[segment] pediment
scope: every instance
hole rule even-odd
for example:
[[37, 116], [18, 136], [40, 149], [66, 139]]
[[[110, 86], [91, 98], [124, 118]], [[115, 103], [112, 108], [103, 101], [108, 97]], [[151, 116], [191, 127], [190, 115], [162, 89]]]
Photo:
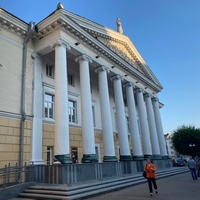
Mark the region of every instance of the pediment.
[[130, 50], [124, 42], [122, 42], [118, 41], [113, 38], [107, 39], [109, 38], [104, 38], [99, 36], [99, 37], [96, 38], [100, 41], [110, 49], [113, 51], [127, 62], [132, 66], [139, 70], [140, 72], [144, 73], [144, 71], [139, 67], [140, 63], [139, 64], [138, 60]]
[[[109, 36], [101, 34], [99, 34], [96, 31], [94, 37], [119, 56], [130, 65], [141, 73], [150, 80], [157, 84], [159, 83], [158, 81], [148, 66], [142, 58], [132, 43], [127, 36], [121, 38], [123, 39], [121, 41], [119, 38], [111, 37], [109, 33]], [[86, 29], [87, 31], [89, 30], [87, 29]]]

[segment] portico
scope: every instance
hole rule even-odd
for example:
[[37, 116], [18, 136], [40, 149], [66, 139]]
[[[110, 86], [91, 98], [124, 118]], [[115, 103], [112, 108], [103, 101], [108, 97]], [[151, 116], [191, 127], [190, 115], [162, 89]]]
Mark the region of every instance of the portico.
[[[35, 66], [39, 67], [40, 73], [35, 74], [36, 80], [40, 81], [39, 93], [51, 95], [53, 100], [50, 102], [53, 107], [51, 111], [55, 113], [53, 118], [47, 117], [44, 120], [44, 115], [40, 113], [39, 117], [33, 116], [34, 125], [32, 131], [32, 141], [31, 162], [36, 163], [43, 161], [42, 153], [34, 156], [38, 145], [34, 139], [37, 133], [40, 141], [39, 148], [42, 149], [42, 142], [44, 135], [42, 134], [42, 123], [53, 124], [54, 132], [52, 136], [54, 143], [49, 142], [47, 147], [53, 149], [55, 158], [61, 163], [72, 163], [72, 147], [78, 156], [77, 162], [88, 163], [101, 161], [108, 162], [139, 160], [150, 157], [160, 159], [167, 156], [164, 138], [157, 94], [162, 88], [162, 87], [139, 54], [127, 36], [120, 33], [113, 33], [111, 30], [103, 28], [90, 21], [93, 26], [89, 27], [87, 25], [88, 21], [80, 19], [79, 17], [62, 9], [57, 9], [51, 17], [38, 24], [38, 32], [34, 39], [35, 47], [35, 51], [40, 57], [40, 64], [38, 65], [38, 60], [34, 59]], [[54, 71], [54, 77], [45, 76], [44, 72], [48, 62]], [[44, 105], [44, 97], [33, 101], [33, 106]], [[73, 106], [69, 108], [68, 104], [69, 100]], [[46, 20], [50, 20], [52, 23], [48, 25]], [[43, 72], [43, 79], [38, 79]]]

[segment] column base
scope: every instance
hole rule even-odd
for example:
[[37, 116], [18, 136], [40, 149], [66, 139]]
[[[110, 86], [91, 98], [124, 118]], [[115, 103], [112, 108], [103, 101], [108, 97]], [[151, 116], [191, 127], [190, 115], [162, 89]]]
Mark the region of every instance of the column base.
[[159, 160], [163, 158], [162, 157], [161, 155], [153, 155], [152, 158], [153, 159]]
[[83, 154], [83, 156], [81, 160], [82, 163], [94, 163], [98, 162], [96, 154]]
[[72, 162], [69, 154], [64, 154], [66, 155], [55, 155], [55, 158], [62, 164], [71, 164]]
[[144, 157], [145, 159], [150, 158], [151, 160], [152, 156], [153, 155], [145, 154], [144, 154]]
[[137, 161], [138, 160], [144, 160], [144, 156], [132, 156], [133, 160]]
[[129, 155], [120, 155], [120, 161], [132, 161], [132, 157]]
[[163, 157], [162, 155], [162, 159], [169, 159], [169, 156], [168, 155], [164, 155]]
[[103, 162], [117, 162], [118, 161], [116, 156], [104, 156], [103, 158]]

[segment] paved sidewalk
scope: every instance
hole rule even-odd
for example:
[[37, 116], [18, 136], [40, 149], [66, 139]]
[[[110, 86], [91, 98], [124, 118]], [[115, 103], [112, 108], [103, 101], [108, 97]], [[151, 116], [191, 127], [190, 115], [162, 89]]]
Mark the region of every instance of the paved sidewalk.
[[152, 198], [150, 196], [147, 183], [134, 186], [119, 190], [93, 197], [87, 198], [87, 200], [145, 200], [149, 199], [164, 200], [199, 200], [200, 198], [200, 178], [194, 182], [189, 171], [188, 172], [180, 174], [157, 180], [158, 190], [159, 194], [154, 194]]

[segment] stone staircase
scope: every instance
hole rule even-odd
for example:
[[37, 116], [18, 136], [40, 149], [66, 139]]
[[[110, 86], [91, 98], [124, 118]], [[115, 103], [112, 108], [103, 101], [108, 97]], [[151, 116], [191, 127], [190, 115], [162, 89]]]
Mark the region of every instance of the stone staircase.
[[[64, 185], [54, 185], [40, 184], [33, 186], [30, 187], [19, 194], [19, 198], [11, 199], [14, 200], [26, 200], [24, 199], [31, 200], [35, 199], [50, 200], [60, 199], [70, 200], [74, 200], [83, 199], [87, 197], [92, 196], [103, 193], [112, 191], [146, 182], [146, 179], [142, 177], [142, 173], [138, 174], [137, 172], [137, 174], [124, 176], [120, 178], [115, 178], [104, 180], [92, 181], [85, 183], [80, 184], [80, 183], [72, 186]], [[156, 175], [158, 179], [178, 174], [186, 172], [188, 172], [188, 168], [187, 167], [183, 167], [177, 168], [179, 167], [175, 168], [170, 168], [163, 170], [157, 171]]]

